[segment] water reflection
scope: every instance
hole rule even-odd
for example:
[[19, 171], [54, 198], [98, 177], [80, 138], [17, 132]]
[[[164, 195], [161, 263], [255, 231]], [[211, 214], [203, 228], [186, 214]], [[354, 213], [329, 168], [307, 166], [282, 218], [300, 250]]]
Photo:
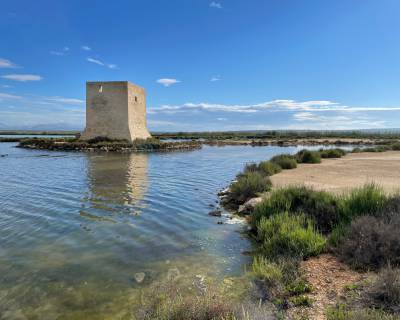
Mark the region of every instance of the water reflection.
[[[88, 175], [89, 197], [87, 201], [91, 202], [94, 208], [110, 211], [123, 209], [126, 212], [138, 214], [146, 205], [141, 201], [148, 190], [148, 154], [105, 154], [103, 155], [88, 155]], [[90, 213], [84, 212], [82, 215], [90, 217]]]

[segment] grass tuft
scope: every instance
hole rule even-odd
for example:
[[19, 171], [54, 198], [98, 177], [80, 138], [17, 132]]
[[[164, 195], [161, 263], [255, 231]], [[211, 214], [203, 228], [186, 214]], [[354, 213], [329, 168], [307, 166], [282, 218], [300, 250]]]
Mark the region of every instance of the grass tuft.
[[260, 244], [261, 252], [266, 256], [270, 256], [274, 257], [284, 255], [296, 256], [305, 258], [317, 255], [325, 249], [326, 241], [324, 237], [315, 231], [313, 220], [308, 219], [303, 215], [291, 216], [286, 212], [267, 218], [263, 217], [257, 225], [257, 239]]
[[293, 169], [297, 167], [297, 162], [295, 156], [294, 156], [287, 154], [281, 154], [283, 155], [278, 155], [273, 157], [270, 161], [278, 165], [283, 169], [285, 170], [289, 169]]

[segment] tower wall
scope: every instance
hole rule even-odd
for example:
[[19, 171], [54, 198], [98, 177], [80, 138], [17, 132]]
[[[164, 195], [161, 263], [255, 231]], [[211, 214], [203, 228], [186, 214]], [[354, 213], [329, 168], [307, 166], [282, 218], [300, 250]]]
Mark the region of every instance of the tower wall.
[[150, 137], [147, 127], [146, 118], [146, 98], [144, 89], [125, 81], [114, 82], [87, 82], [86, 87], [86, 128], [82, 135], [81, 139], [86, 140], [98, 137], [107, 137], [111, 139], [132, 141], [136, 139], [145, 139]]

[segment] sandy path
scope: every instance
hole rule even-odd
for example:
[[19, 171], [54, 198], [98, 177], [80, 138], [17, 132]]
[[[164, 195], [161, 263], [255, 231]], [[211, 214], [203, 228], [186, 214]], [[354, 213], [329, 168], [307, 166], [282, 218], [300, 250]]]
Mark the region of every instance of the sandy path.
[[373, 182], [383, 187], [387, 192], [392, 193], [400, 191], [400, 151], [389, 151], [391, 152], [373, 153], [361, 153], [349, 154], [342, 158], [338, 159], [323, 159], [322, 164], [300, 164], [297, 169], [289, 170], [285, 170], [278, 174], [271, 177], [272, 182], [275, 187], [283, 187], [289, 185], [304, 185], [312, 187], [317, 190], [323, 190], [340, 193], [353, 188], [362, 186], [366, 183]]

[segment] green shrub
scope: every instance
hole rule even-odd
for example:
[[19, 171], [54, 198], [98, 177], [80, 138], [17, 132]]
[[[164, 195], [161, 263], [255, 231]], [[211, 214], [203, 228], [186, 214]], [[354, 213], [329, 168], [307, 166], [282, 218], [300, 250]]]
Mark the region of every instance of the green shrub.
[[336, 148], [332, 149], [321, 149], [320, 152], [321, 158], [340, 158], [345, 155], [346, 155], [347, 152], [344, 150], [339, 148]]
[[281, 154], [283, 155], [278, 155], [273, 157], [270, 161], [278, 165], [283, 169], [293, 169], [297, 167], [297, 162], [295, 157], [291, 155], [287, 154]]
[[329, 193], [321, 191], [315, 191], [304, 186], [292, 186], [274, 191], [273, 191], [269, 198], [262, 201], [255, 209], [251, 219], [252, 226], [254, 227], [262, 217], [268, 217], [286, 211], [293, 214], [304, 213], [307, 217], [311, 218], [315, 221], [315, 225], [318, 230], [323, 233], [329, 233], [340, 221], [341, 216], [339, 199]]
[[395, 143], [394, 142], [391, 146], [391, 149], [396, 151], [400, 151], [400, 143], [399, 141]]
[[326, 242], [325, 238], [317, 232], [315, 230], [313, 220], [307, 219], [303, 214], [292, 216], [286, 212], [275, 215], [269, 218], [263, 217], [258, 224], [256, 232], [257, 234], [256, 238], [260, 245], [261, 250], [265, 256], [274, 257], [281, 255], [286, 255], [304, 257], [314, 256], [320, 253], [324, 250]]
[[337, 247], [342, 244], [343, 241], [346, 234], [347, 234], [349, 226], [346, 224], [338, 224], [333, 228], [331, 233], [330, 234], [328, 239], [328, 243], [330, 246]]
[[364, 309], [350, 310], [343, 305], [340, 305], [335, 307], [331, 307], [327, 309], [327, 320], [399, 320], [400, 318], [399, 316], [389, 314], [381, 310], [369, 309]]
[[297, 278], [286, 286], [286, 291], [291, 295], [299, 295], [307, 293], [310, 293], [312, 290], [311, 286], [302, 278]]
[[270, 261], [265, 258], [261, 256], [256, 256], [253, 260], [252, 268], [253, 274], [256, 278], [261, 280], [265, 282], [267, 286], [277, 286], [282, 282], [283, 278], [283, 274], [281, 268], [277, 263]]
[[231, 201], [237, 204], [241, 204], [254, 197], [259, 193], [264, 192], [270, 190], [272, 185], [270, 179], [262, 175], [258, 172], [246, 172], [238, 177], [237, 181], [233, 183], [230, 187], [229, 197]]
[[348, 231], [344, 236], [338, 248], [340, 259], [355, 268], [365, 270], [381, 268], [389, 263], [395, 266], [400, 266], [400, 214], [390, 217], [392, 218], [368, 216], [362, 216], [355, 219], [351, 224]]
[[[244, 173], [251, 172], [257, 172], [258, 170], [258, 165], [255, 163], [249, 163], [248, 165], [247, 163], [244, 169]], [[240, 173], [239, 176], [241, 175]]]
[[296, 154], [296, 158], [298, 163], [312, 163], [310, 164], [320, 163], [321, 161], [321, 157], [320, 153], [316, 151], [302, 150]]
[[282, 171], [282, 167], [277, 164], [270, 161], [263, 161], [259, 163], [258, 167], [258, 171], [263, 174], [267, 176], [271, 176], [278, 173]]
[[342, 212], [343, 218], [349, 222], [355, 217], [363, 215], [375, 215], [379, 213], [383, 210], [385, 206], [388, 202], [388, 198], [382, 189], [375, 184], [371, 183], [364, 186], [360, 188], [353, 190], [348, 196], [343, 199], [342, 204]]
[[290, 297], [289, 300], [294, 306], [299, 307], [309, 307], [312, 305], [312, 301], [309, 297], [302, 295], [298, 296]]

